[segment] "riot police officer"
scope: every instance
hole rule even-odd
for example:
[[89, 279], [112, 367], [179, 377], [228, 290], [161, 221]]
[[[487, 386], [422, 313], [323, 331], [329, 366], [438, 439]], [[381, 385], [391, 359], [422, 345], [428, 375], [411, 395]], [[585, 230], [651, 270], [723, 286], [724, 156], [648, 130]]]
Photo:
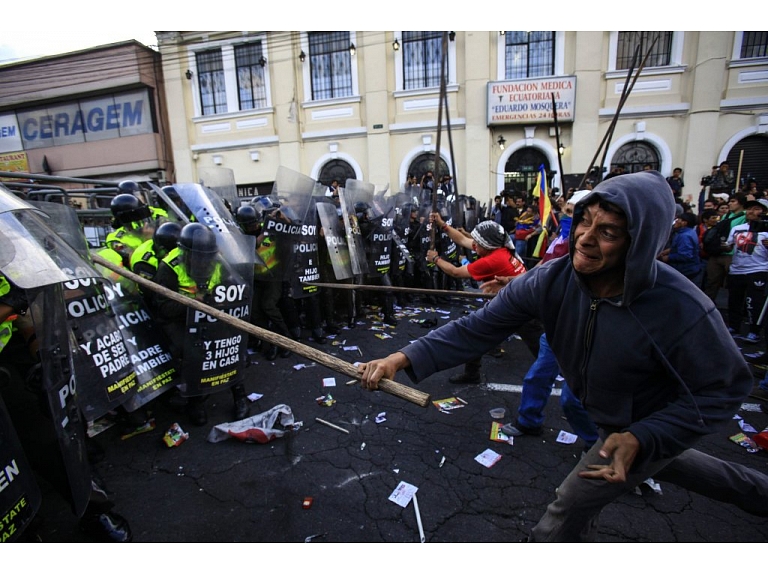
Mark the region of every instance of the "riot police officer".
[[[197, 300], [210, 304], [213, 290], [227, 280], [225, 271], [218, 257], [218, 252], [215, 233], [201, 223], [192, 222], [182, 228], [177, 245], [159, 264], [155, 280], [159, 284], [171, 290]], [[191, 362], [200, 358], [184, 358], [185, 352], [183, 343], [186, 337], [187, 315], [188, 307], [158, 293], [154, 300], [160, 323], [167, 335], [174, 358]], [[207, 424], [207, 414], [204, 402], [208, 395], [195, 395], [190, 397], [187, 406], [191, 423], [198, 426]], [[230, 387], [234, 404], [234, 415], [236, 419], [244, 419], [250, 411], [246, 398], [245, 388], [242, 383], [236, 383]], [[201, 382], [188, 382], [186, 386], [195, 387]]]

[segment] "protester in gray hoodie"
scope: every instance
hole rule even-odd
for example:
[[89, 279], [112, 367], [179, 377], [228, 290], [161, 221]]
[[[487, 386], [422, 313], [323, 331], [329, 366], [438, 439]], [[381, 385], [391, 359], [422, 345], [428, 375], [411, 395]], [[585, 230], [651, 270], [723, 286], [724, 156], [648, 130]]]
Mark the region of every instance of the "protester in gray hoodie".
[[657, 171], [617, 176], [602, 183], [576, 205], [569, 240], [570, 258], [560, 258], [535, 268], [508, 285], [481, 310], [438, 329], [388, 357], [359, 366], [364, 386], [373, 390], [381, 377], [391, 378], [402, 368], [417, 382], [435, 372], [455, 366], [494, 347], [532, 317], [541, 320], [564, 377], [602, 432], [600, 439], [559, 487], [557, 497], [530, 535], [533, 541], [581, 541], [595, 539], [598, 513], [607, 504], [651, 476], [736, 505], [752, 513], [768, 517], [768, 476], [709, 456], [692, 448], [701, 437], [723, 428], [752, 388], [752, 376], [713, 302], [676, 271], [656, 259], [668, 238], [675, 205], [667, 183]]

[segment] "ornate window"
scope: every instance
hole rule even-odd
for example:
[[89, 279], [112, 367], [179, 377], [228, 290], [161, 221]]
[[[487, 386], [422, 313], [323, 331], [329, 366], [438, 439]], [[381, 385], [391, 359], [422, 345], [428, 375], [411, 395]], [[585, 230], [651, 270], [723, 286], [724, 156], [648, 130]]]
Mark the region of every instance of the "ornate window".
[[239, 105], [239, 110], [245, 110], [263, 108], [267, 106], [267, 100], [264, 68], [267, 61], [263, 58], [261, 41], [235, 46], [235, 59]]
[[740, 58], [752, 58], [765, 57], [768, 55], [766, 49], [768, 45], [768, 32], [763, 31], [761, 32], [754, 31], [750, 32], [743, 32], [740, 54]]
[[[429, 171], [435, 172], [435, 155], [431, 153], [424, 153], [413, 159], [408, 168], [408, 174], [413, 174], [416, 178], [417, 182], [421, 182], [422, 177]], [[439, 171], [440, 177], [450, 173], [448, 166], [444, 159], [440, 158], [439, 164], [440, 168]]]
[[195, 53], [197, 68], [197, 73], [202, 115], [209, 115], [227, 112], [226, 86], [221, 49], [216, 49], [203, 51]]
[[322, 168], [317, 179], [323, 184], [329, 186], [332, 182], [334, 180], [338, 181], [340, 186], [344, 187], [347, 179], [356, 179], [356, 175], [355, 171], [350, 164], [343, 160], [335, 159], [326, 163]]
[[442, 54], [442, 32], [438, 31], [433, 32], [403, 31], [403, 89], [407, 90], [425, 88], [436, 87], [440, 85], [440, 70]]
[[[628, 69], [632, 62], [636, 48], [639, 44], [640, 50], [640, 59], [642, 59], [658, 33], [659, 37], [645, 65], [647, 67], [667, 66], [671, 64], [673, 32], [659, 32], [653, 31], [647, 32], [631, 31], [629, 32], [618, 32], [618, 37], [616, 63], [616, 70]], [[641, 63], [637, 61], [636, 66]]]
[[322, 100], [354, 96], [350, 47], [352, 45], [349, 32], [308, 32], [312, 100]]
[[618, 167], [623, 167], [626, 173], [632, 173], [642, 171], [645, 165], [650, 165], [653, 170], [659, 170], [660, 166], [660, 162], [659, 155], [656, 149], [648, 143], [638, 141], [625, 144], [618, 149], [611, 162], [611, 169]]
[[526, 32], [522, 31], [506, 31], [505, 36], [505, 79], [520, 79], [555, 75], [555, 33], [547, 31]]

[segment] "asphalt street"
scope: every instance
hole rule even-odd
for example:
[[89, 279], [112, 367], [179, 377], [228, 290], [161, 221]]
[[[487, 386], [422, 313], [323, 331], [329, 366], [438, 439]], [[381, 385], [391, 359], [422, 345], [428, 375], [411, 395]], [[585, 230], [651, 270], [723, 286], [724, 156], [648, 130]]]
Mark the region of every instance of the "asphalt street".
[[[582, 443], [567, 444], [556, 441], [561, 431], [571, 431], [553, 394], [547, 406], [544, 435], [515, 438], [513, 445], [490, 440], [493, 421], [514, 422], [523, 377], [534, 359], [523, 342], [513, 336], [504, 344], [502, 357], [484, 356], [482, 385], [453, 385], [446, 380], [462, 367], [434, 375], [417, 386], [434, 400], [457, 397], [466, 403], [447, 412], [432, 405], [423, 408], [382, 392], [370, 392], [346, 383], [350, 379], [295, 355], [269, 362], [255, 353], [245, 381], [247, 393], [263, 394], [252, 406], [252, 415], [285, 404], [301, 426], [266, 444], [240, 442], [232, 438], [215, 444], [205, 440], [213, 425], [231, 420], [231, 394], [217, 394], [208, 399], [209, 425], [200, 428], [189, 425], [184, 416], [161, 398], [150, 405], [156, 422], [155, 430], [122, 441], [115, 426], [96, 436], [106, 455], [95, 467], [115, 496], [115, 510], [129, 520], [135, 542], [419, 542], [421, 525], [425, 542], [523, 542], [581, 453]], [[601, 542], [768, 542], [768, 521], [662, 482], [656, 491], [649, 486], [620, 498], [601, 513], [599, 534]], [[397, 328], [382, 326], [374, 309], [355, 329], [345, 329], [326, 345], [304, 342], [352, 363], [386, 355], [429, 331], [418, 320], [435, 320], [439, 326], [482, 305], [482, 301], [453, 299], [430, 306], [418, 303], [400, 309]], [[36, 531], [44, 542], [86, 542], [67, 503], [41, 479], [44, 495]], [[768, 473], [768, 453], [752, 453], [728, 439], [741, 431], [736, 420], [727, 429], [700, 442], [703, 451]], [[768, 417], [755, 402], [745, 404], [739, 414], [758, 431], [768, 426]], [[403, 481], [417, 489], [418, 517], [413, 499], [404, 507], [389, 499]], [[176, 421], [191, 437], [177, 447], [168, 447], [162, 439], [166, 430]], [[491, 468], [480, 464], [475, 457], [490, 449], [501, 457]], [[507, 412], [502, 420], [493, 420], [489, 411], [502, 406]], [[317, 399], [331, 394], [333, 405], [322, 406]], [[347, 433], [317, 422], [317, 417], [345, 429]], [[335, 387], [323, 387], [323, 378], [335, 378]], [[396, 379], [403, 384], [413, 385], [402, 372]], [[342, 349], [355, 346], [361, 351]]]

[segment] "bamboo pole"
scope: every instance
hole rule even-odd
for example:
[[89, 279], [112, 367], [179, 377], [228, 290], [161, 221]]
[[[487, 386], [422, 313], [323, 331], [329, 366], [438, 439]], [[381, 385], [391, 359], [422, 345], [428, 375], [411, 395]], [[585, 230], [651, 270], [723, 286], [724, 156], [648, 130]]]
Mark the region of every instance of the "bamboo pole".
[[744, 151], [743, 148], [740, 152], [737, 175], [735, 182], [735, 189], [733, 193], [740, 191], [740, 180], [742, 168], [743, 159], [744, 155]]
[[413, 288], [393, 286], [385, 286], [361, 284], [345, 284], [310, 282], [303, 282], [304, 284], [323, 288], [349, 290], [380, 291], [385, 292], [393, 292], [414, 294], [433, 295], [445, 297], [478, 298], [492, 299], [495, 294], [488, 294], [480, 292], [473, 292], [445, 290], [422, 288]]
[[[169, 299], [207, 314], [242, 331], [255, 336], [274, 345], [289, 349], [303, 357], [330, 368], [339, 373], [358, 379], [359, 375], [355, 366], [349, 363], [296, 341], [236, 318], [196, 300], [177, 293], [112, 263], [97, 255], [93, 254], [91, 259], [96, 263], [150, 290], [160, 294]], [[378, 382], [378, 389], [411, 402], [425, 408], [430, 402], [430, 395], [407, 386], [385, 378]]]

